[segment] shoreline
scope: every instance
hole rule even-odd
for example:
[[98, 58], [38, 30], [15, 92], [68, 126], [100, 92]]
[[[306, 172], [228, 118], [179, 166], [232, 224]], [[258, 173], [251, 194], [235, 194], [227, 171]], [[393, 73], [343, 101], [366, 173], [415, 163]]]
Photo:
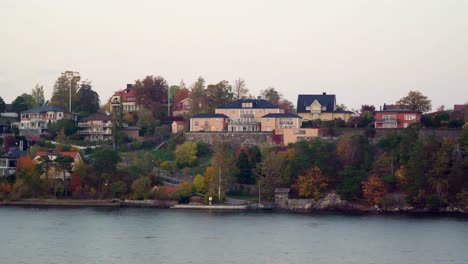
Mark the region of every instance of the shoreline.
[[461, 216], [468, 217], [468, 212], [461, 210], [433, 210], [412, 208], [408, 210], [389, 210], [381, 209], [369, 210], [369, 208], [363, 210], [346, 208], [311, 209], [307, 210], [299, 209], [269, 208], [256, 208], [255, 206], [243, 205], [200, 205], [178, 204], [173, 201], [143, 200], [120, 200], [116, 199], [108, 200], [99, 200], [47, 199], [21, 199], [23, 200], [4, 201], [0, 201], [0, 208], [5, 207], [21, 207], [54, 208], [142, 208], [165, 209], [192, 210], [219, 211], [267, 211], [279, 213], [316, 214], [330, 214], [369, 215], [386, 215], [390, 216], [395, 215], [433, 216]]

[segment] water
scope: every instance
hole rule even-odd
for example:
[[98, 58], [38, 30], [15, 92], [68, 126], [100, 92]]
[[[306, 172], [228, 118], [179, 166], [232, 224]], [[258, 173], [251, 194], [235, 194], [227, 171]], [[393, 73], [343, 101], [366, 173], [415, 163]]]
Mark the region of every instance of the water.
[[438, 263], [468, 263], [468, 219], [445, 217], [371, 216], [284, 214], [274, 213], [188, 211], [145, 209], [56, 209], [0, 208], [0, 263], [10, 264], [17, 263], [133, 263], [137, 264], [158, 263], [197, 263], [206, 264], [217, 263], [383, 263], [419, 263], [423, 264]]

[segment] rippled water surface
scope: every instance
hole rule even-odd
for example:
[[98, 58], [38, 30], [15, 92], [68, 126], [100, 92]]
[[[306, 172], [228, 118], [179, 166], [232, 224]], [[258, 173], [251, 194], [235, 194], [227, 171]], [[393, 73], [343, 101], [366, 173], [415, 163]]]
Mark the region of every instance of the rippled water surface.
[[254, 263], [419, 263], [423, 264], [438, 263], [468, 263], [468, 222], [467, 218], [441, 217], [314, 215], [242, 212], [220, 212], [141, 209], [56, 209], [0, 208], [0, 263], [133, 263], [137, 264], [158, 263]]

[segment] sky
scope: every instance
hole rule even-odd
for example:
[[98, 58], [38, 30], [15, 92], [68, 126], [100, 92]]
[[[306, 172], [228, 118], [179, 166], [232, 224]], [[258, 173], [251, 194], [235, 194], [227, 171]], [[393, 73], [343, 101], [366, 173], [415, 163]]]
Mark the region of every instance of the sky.
[[44, 85], [46, 99], [50, 98], [54, 82], [64, 70], [79, 71], [83, 80], [90, 80], [104, 103], [115, 91], [125, 88], [126, 84], [149, 75], [163, 76], [170, 85], [178, 85], [182, 80], [189, 86], [201, 75], [208, 84], [226, 80], [232, 83], [239, 77], [245, 79], [248, 88], [254, 96], [267, 87], [275, 87], [287, 99], [297, 104], [297, 94], [336, 94], [337, 103], [343, 103], [350, 109], [357, 109], [363, 104], [372, 104], [377, 108], [385, 103], [393, 103], [411, 90], [418, 90], [432, 100], [434, 110], [442, 104], [447, 108], [468, 102], [468, 0], [371, 0], [283, 1], [241, 0], [231, 1], [215, 0], [133, 1], [83, 0], [78, 1], [58, 0], [0, 0], [0, 95], [8, 104], [22, 93], [29, 92], [37, 84]]

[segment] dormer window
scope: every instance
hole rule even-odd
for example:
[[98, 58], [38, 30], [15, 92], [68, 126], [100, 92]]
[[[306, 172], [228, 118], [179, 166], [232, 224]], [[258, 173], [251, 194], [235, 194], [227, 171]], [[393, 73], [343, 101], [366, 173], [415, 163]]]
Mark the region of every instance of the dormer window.
[[323, 106], [322, 109], [322, 111], [326, 111], [327, 110], [326, 106]]
[[310, 111], [310, 106], [307, 106], [306, 109], [308, 111]]
[[242, 108], [252, 108], [252, 104], [253, 105], [250, 101], [250, 103], [242, 103]]

